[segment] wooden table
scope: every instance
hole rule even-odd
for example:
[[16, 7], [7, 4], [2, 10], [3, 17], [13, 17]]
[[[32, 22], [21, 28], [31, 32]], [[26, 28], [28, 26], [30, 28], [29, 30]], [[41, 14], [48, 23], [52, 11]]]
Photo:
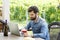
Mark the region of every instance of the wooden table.
[[27, 40], [29, 39], [27, 38], [31, 38], [28, 40], [44, 40], [45, 39], [38, 38], [34, 38], [26, 37], [21, 37], [13, 35], [10, 34], [12, 33], [8, 33], [8, 36], [6, 37], [2, 34], [4, 33], [0, 33], [0, 40]]

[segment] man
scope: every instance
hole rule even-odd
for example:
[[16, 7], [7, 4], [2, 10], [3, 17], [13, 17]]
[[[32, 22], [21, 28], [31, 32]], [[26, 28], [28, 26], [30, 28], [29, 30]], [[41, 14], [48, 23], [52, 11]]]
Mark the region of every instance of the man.
[[[38, 15], [39, 11], [37, 7], [35, 6], [31, 6], [28, 10], [29, 16], [31, 20], [27, 26], [28, 27], [25, 27], [26, 30], [30, 30], [28, 29], [32, 28], [33, 34], [33, 35], [30, 36], [36, 38], [41, 38], [46, 40], [50, 40], [49, 37], [48, 25], [44, 19], [40, 18], [39, 17]], [[26, 34], [24, 34], [24, 36], [29, 36]]]

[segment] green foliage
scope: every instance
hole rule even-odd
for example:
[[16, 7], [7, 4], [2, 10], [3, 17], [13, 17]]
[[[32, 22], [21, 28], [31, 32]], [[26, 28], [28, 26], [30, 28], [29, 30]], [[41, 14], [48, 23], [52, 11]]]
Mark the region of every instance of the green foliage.
[[[30, 6], [36, 5], [39, 9], [39, 14], [40, 12], [39, 16], [43, 16], [41, 15], [42, 11], [43, 10], [44, 10], [46, 15], [46, 21], [49, 23], [55, 21], [60, 21], [60, 9], [57, 9], [56, 5], [57, 7], [57, 2], [56, 1], [58, 0], [53, 0], [52, 2], [52, 0], [47, 2], [47, 1], [42, 2], [44, 1], [42, 0], [36, 0], [38, 1], [34, 0], [33, 1], [31, 0], [26, 0], [28, 1], [24, 0], [11, 0], [10, 3], [10, 12], [11, 12], [10, 16], [11, 20], [22, 21], [26, 20], [26, 11], [29, 7]], [[54, 1], [55, 3], [56, 4], [53, 3]], [[29, 17], [28, 16], [28, 18], [29, 18]]]
[[11, 12], [10, 16], [11, 20], [21, 21], [26, 20], [25, 11], [27, 10], [24, 10], [24, 8], [17, 6], [14, 8], [15, 7], [11, 7], [10, 12]]
[[0, 0], [0, 7], [2, 4], [2, 0]]
[[56, 21], [56, 10], [54, 6], [51, 6], [51, 8], [50, 6], [46, 12], [46, 19], [49, 23], [55, 21]]

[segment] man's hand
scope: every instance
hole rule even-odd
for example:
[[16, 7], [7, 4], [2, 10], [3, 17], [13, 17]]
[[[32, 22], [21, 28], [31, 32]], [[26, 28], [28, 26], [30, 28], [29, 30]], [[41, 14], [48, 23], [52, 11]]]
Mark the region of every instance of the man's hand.
[[21, 32], [23, 32], [24, 37], [32, 37], [33, 39], [33, 34], [30, 35], [27, 31], [26, 29], [22, 29]]
[[24, 33], [24, 37], [28, 37], [28, 33]]
[[28, 37], [28, 34], [26, 29], [22, 29], [21, 32], [23, 32], [24, 37]]

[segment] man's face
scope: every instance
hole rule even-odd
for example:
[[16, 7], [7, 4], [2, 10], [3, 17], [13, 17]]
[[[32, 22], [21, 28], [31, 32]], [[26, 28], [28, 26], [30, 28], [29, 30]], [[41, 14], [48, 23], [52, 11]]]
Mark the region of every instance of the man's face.
[[31, 20], [35, 20], [37, 16], [37, 14], [35, 14], [32, 10], [30, 13], [29, 11], [29, 16]]

